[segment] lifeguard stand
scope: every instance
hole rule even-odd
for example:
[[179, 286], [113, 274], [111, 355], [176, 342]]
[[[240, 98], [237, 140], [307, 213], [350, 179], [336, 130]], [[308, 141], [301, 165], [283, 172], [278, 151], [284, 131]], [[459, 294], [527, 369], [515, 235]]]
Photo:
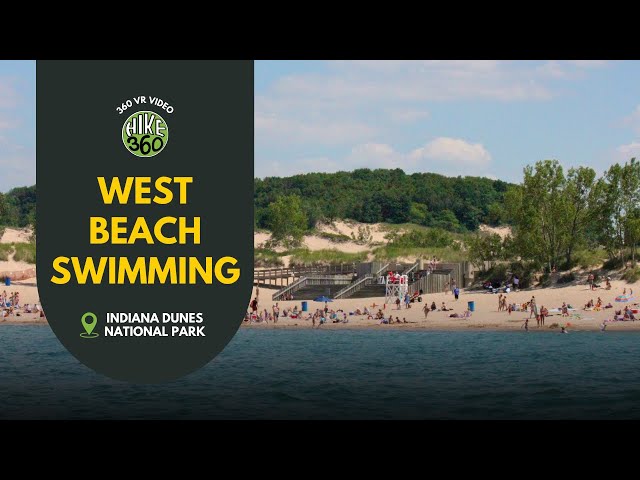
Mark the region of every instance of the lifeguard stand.
[[385, 304], [391, 304], [395, 303], [395, 299], [398, 298], [403, 302], [405, 296], [408, 291], [408, 275], [397, 275], [387, 275], [385, 278]]

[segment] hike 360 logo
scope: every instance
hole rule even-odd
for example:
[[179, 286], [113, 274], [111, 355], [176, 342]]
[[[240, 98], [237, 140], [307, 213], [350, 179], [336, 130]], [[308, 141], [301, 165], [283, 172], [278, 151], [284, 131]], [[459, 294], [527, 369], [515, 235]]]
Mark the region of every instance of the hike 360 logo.
[[[155, 156], [163, 150], [167, 144], [169, 137], [169, 129], [166, 120], [159, 114], [155, 112], [147, 110], [138, 110], [127, 118], [124, 123], [122, 129], [122, 140], [125, 146], [134, 156], [147, 158]], [[148, 100], [150, 105], [154, 105], [161, 108], [169, 114], [173, 113], [174, 108], [165, 101], [157, 97], [138, 96], [127, 100], [115, 109], [121, 114], [135, 106], [141, 106], [146, 105]]]

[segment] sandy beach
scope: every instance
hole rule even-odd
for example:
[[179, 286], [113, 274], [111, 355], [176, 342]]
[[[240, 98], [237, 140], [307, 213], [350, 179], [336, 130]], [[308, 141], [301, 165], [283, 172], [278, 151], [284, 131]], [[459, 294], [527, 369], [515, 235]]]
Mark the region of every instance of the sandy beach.
[[[348, 323], [326, 323], [319, 327], [325, 329], [342, 329], [365, 328], [371, 329], [470, 330], [490, 330], [523, 331], [524, 320], [531, 314], [519, 311], [510, 313], [498, 311], [498, 294], [493, 294], [462, 290], [458, 302], [450, 292], [423, 295], [423, 302], [410, 304], [412, 308], [397, 310], [395, 305], [388, 305], [383, 309], [386, 319], [391, 315], [399, 317], [401, 323], [405, 317], [408, 323], [380, 324], [379, 320], [369, 319], [365, 316], [349, 315], [349, 312], [367, 307], [374, 313], [384, 306], [384, 297], [336, 300], [327, 305], [334, 310], [342, 309], [347, 313]], [[626, 305], [639, 304], [640, 300], [636, 298], [629, 303], [615, 302], [615, 297], [637, 286], [613, 279], [611, 291], [600, 287], [592, 292], [587, 284], [582, 284], [559, 287], [526, 289], [507, 294], [507, 302], [512, 303], [525, 303], [535, 296], [538, 307], [546, 306], [551, 315], [545, 319], [545, 326], [537, 326], [535, 316], [528, 321], [529, 332], [544, 331], [557, 333], [563, 325], [570, 331], [600, 331], [603, 321], [612, 319], [615, 310], [621, 310]], [[312, 328], [311, 320], [285, 318], [281, 316], [278, 323], [243, 323], [243, 328]], [[640, 330], [640, 321], [607, 322], [606, 332], [617, 331]], [[270, 309], [275, 304], [270, 297], [276, 291], [260, 287], [259, 292], [259, 310]], [[597, 311], [582, 310], [591, 298], [596, 302], [599, 296], [605, 306], [610, 302], [614, 308]], [[423, 309], [425, 300], [430, 306], [434, 300], [439, 309], [443, 302], [453, 311], [432, 311], [425, 320]], [[464, 313], [470, 300], [475, 302], [475, 310], [470, 318], [449, 318], [450, 313]], [[551, 310], [561, 307], [564, 301], [576, 309], [569, 312], [569, 318]], [[297, 307], [301, 310], [301, 300], [277, 302], [280, 309]], [[312, 313], [318, 308], [324, 308], [324, 303], [308, 301], [308, 310]], [[257, 294], [253, 288], [252, 299]], [[554, 323], [558, 327], [551, 328]]]
[[[4, 291], [8, 297], [14, 292], [19, 292], [20, 305], [40, 303], [36, 277], [12, 281], [10, 286], [0, 285], [0, 295]], [[46, 319], [39, 316], [39, 314], [30, 314], [20, 310], [19, 314], [11, 314], [7, 317], [0, 317], [0, 325], [13, 324], [47, 324]], [[22, 229], [6, 228], [0, 240], [0, 243], [8, 244], [16, 242], [29, 242], [32, 233], [30, 229]], [[15, 261], [11, 253], [7, 261], [0, 261], [0, 272], [16, 272], [34, 269], [35, 265], [20, 261]]]

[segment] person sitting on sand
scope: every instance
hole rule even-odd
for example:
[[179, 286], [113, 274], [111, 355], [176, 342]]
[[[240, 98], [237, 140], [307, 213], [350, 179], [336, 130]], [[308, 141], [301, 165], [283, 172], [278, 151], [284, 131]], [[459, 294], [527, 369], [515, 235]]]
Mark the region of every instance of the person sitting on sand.
[[364, 309], [363, 314], [366, 315], [371, 315], [369, 308], [365, 306]]
[[585, 305], [583, 309], [586, 311], [587, 310], [591, 310], [592, 307], [593, 309], [594, 304], [593, 299], [590, 299]]
[[388, 324], [393, 324], [393, 317], [391, 314], [388, 319]]
[[435, 301], [432, 301], [431, 307], [431, 311], [436, 311], [437, 309], [437, 307]]
[[400, 319], [398, 319], [400, 318], [396, 316], [396, 323], [401, 323]]
[[359, 316], [364, 314], [362, 312], [358, 307], [355, 312], [354, 313], [354, 314]]
[[613, 308], [613, 305], [609, 302], [609, 303], [602, 308], [606, 309]]
[[446, 306], [444, 300], [442, 303], [441, 311], [448, 311], [453, 309], [448, 309]]

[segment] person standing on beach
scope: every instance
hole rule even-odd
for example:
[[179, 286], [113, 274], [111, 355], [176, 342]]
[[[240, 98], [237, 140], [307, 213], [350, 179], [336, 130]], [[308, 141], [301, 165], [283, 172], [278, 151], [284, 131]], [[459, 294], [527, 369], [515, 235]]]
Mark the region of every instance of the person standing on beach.
[[447, 281], [444, 285], [444, 291], [445, 295], [448, 294], [449, 290], [450, 283], [448, 282]]
[[250, 304], [251, 309], [254, 315], [255, 313], [256, 315], [258, 308], [258, 303], [257, 298], [254, 298]]
[[588, 281], [590, 288], [590, 290], [593, 290], [594, 277], [593, 273], [589, 273], [587, 281]]
[[451, 282], [451, 287], [452, 293], [454, 293], [456, 288], [456, 283], [455, 279], [452, 279]]
[[529, 320], [530, 319], [526, 318], [524, 323], [522, 327], [523, 329], [524, 327], [525, 331], [528, 331], [528, 324]]
[[514, 275], [513, 278], [513, 283], [514, 289], [517, 293], [519, 286], [519, 279], [517, 275]]
[[401, 309], [401, 302], [399, 297], [397, 297], [395, 303], [398, 311], [399, 310]]
[[273, 307], [273, 314], [274, 324], [277, 323], [277, 322], [279, 318], [279, 310], [278, 303], [276, 303]]
[[458, 287], [456, 286], [454, 289], [453, 294], [454, 292], [454, 294], [456, 302], [459, 298], [459, 293], [460, 291]]
[[424, 315], [426, 320], [430, 311], [429, 305], [425, 302], [425, 304], [423, 308]]
[[502, 311], [502, 305], [503, 307], [502, 301], [502, 297], [503, 297], [502, 293], [499, 294], [498, 303], [498, 312]]
[[530, 302], [530, 317], [529, 317], [530, 319], [532, 315], [535, 315], [537, 319], [538, 315], [538, 312], [536, 303], [535, 298], [535, 296], [532, 296], [532, 298]]
[[408, 292], [405, 295], [404, 299], [405, 307], [406, 309], [410, 308], [410, 296]]
[[544, 321], [546, 316], [548, 316], [548, 310], [544, 305], [541, 307], [540, 314], [540, 320], [539, 324], [542, 326], [544, 326], [545, 325]]

